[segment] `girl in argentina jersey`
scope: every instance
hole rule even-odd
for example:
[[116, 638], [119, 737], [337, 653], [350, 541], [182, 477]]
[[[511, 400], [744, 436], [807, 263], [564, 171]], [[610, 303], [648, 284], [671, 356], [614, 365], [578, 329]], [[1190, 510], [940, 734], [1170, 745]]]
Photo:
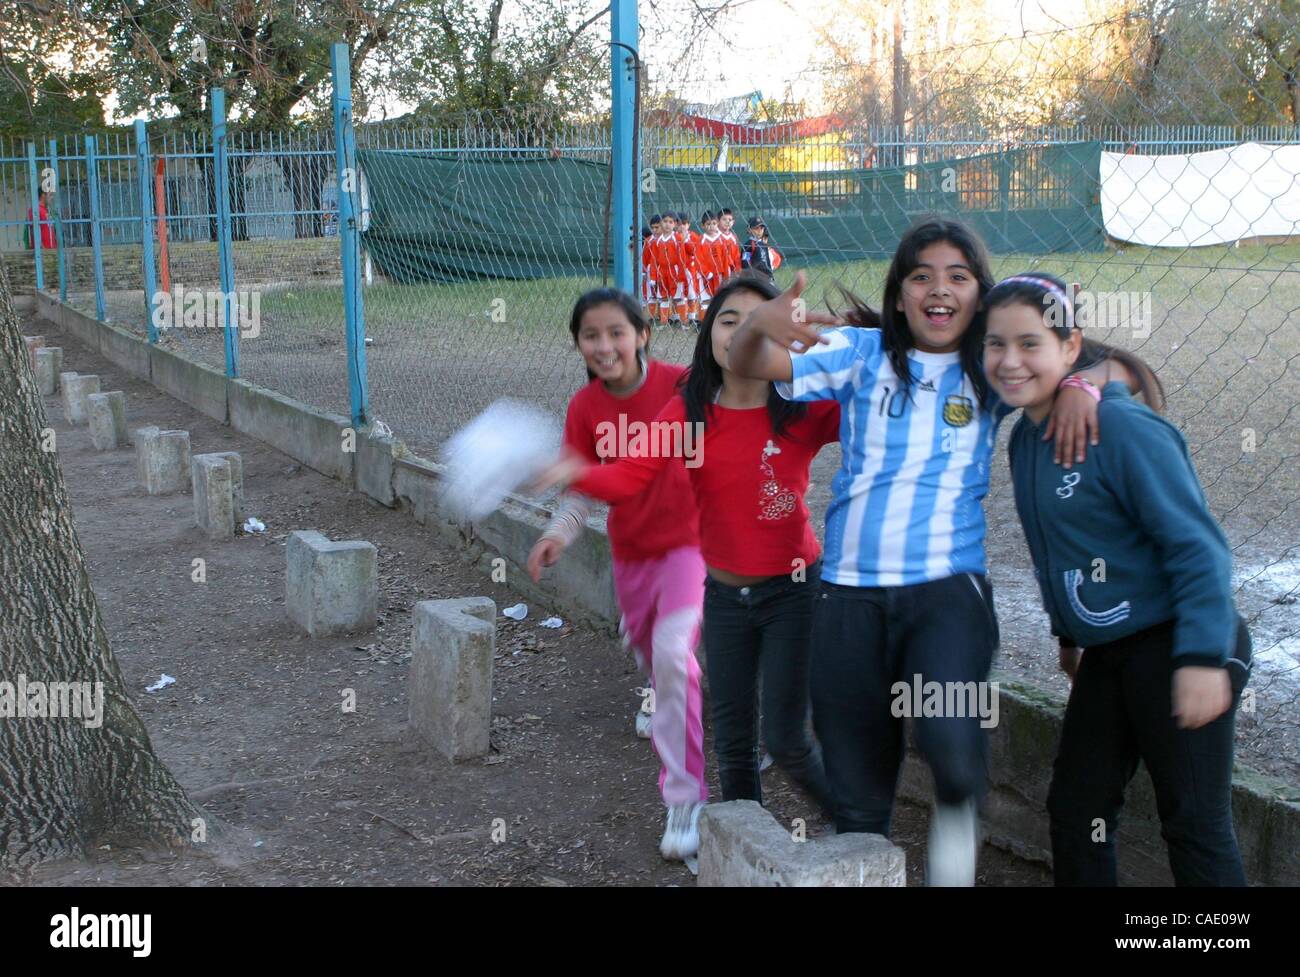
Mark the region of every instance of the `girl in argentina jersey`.
[[[731, 344], [732, 370], [777, 382], [777, 391], [794, 401], [834, 400], [840, 402], [842, 465], [831, 486], [821, 590], [812, 616], [810, 688], [815, 725], [836, 805], [837, 831], [888, 834], [903, 751], [903, 718], [913, 718], [916, 742], [934, 776], [936, 804], [931, 823], [927, 880], [931, 885], [972, 885], [976, 858], [976, 805], [985, 787], [986, 728], [994, 722], [987, 681], [998, 632], [985, 564], [982, 498], [986, 495], [996, 424], [1011, 410], [990, 393], [980, 365], [983, 337], [982, 296], [994, 285], [985, 248], [971, 230], [951, 220], [931, 219], [917, 224], [901, 239], [889, 270], [880, 314], [856, 299], [842, 327], [819, 333], [815, 325], [842, 321], [802, 307], [803, 274], [789, 291], [752, 313]], [[1083, 390], [1067, 389], [1059, 396], [1054, 433], [1080, 456], [1088, 433], [1096, 435], [1096, 402]]]

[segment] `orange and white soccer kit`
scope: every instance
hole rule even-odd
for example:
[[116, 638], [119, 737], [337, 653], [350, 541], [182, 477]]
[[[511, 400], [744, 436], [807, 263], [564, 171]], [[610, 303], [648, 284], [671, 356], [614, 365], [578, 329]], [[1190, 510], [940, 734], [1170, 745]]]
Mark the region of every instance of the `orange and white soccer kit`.
[[726, 241], [719, 232], [711, 236], [704, 235], [697, 250], [697, 261], [699, 265], [702, 281], [700, 299], [705, 305], [721, 286], [724, 279], [720, 269], [724, 269], [727, 258]]
[[679, 287], [680, 265], [680, 252], [676, 236], [671, 234], [662, 234], [651, 239], [650, 244], [656, 289], [659, 306], [659, 318], [663, 323], [668, 320], [670, 310]]

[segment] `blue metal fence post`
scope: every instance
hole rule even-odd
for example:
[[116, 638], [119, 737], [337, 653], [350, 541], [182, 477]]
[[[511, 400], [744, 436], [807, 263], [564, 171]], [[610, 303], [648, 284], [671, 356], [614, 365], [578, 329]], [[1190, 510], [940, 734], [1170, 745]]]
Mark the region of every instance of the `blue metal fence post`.
[[66, 260], [61, 222], [61, 202], [62, 198], [61, 187], [58, 175], [58, 140], [51, 138], [49, 142], [50, 167], [54, 174], [55, 181], [54, 194], [53, 223], [55, 234], [60, 301], [67, 302], [67, 289]]
[[639, 245], [640, 199], [641, 184], [640, 161], [636, 159], [636, 99], [638, 83], [638, 17], [636, 0], [611, 0], [611, 73], [612, 91], [611, 106], [612, 228], [612, 270], [616, 286], [634, 295], [639, 295], [640, 262], [633, 258]]
[[335, 161], [339, 208], [339, 231], [343, 279], [346, 340], [351, 418], [354, 429], [362, 427], [369, 419], [363, 295], [361, 276], [356, 200], [359, 196], [359, 172], [357, 167], [350, 81], [350, 55], [347, 43], [336, 43], [331, 46], [332, 93], [335, 145]]
[[100, 203], [96, 136], [88, 135], [85, 139], [86, 167], [90, 213], [91, 235], [93, 255], [96, 308], [96, 318], [101, 321], [107, 321], [105, 303], [105, 297]]
[[236, 331], [237, 320], [233, 307], [235, 297], [232, 247], [229, 184], [224, 90], [218, 87], [211, 90], [210, 95], [213, 136], [213, 153], [215, 192], [217, 212], [220, 285], [223, 295], [220, 303], [227, 376], [234, 378], [240, 376], [238, 339]]
[[146, 128], [144, 120], [135, 120], [134, 125], [138, 178], [140, 194], [142, 249], [142, 271], [148, 342], [157, 343], [158, 331], [154, 318], [156, 301], [166, 301], [157, 295], [157, 288], [152, 221], [152, 186]]
[[39, 178], [37, 166], [36, 146], [35, 142], [29, 142], [27, 146], [29, 185], [29, 203], [31, 214], [31, 228], [36, 290], [44, 290], [42, 235], [43, 225], [40, 217], [39, 198]]

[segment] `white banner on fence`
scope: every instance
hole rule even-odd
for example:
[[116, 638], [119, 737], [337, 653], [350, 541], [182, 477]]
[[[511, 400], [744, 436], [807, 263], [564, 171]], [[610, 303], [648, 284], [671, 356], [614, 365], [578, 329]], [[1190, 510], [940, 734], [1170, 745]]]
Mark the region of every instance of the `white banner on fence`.
[[1117, 239], [1145, 245], [1181, 247], [1229, 243], [1258, 236], [1300, 235], [1300, 145], [1277, 146], [1247, 143], [1225, 149], [1187, 155], [1156, 156], [1103, 152], [1100, 167], [1102, 212], [1107, 235]]

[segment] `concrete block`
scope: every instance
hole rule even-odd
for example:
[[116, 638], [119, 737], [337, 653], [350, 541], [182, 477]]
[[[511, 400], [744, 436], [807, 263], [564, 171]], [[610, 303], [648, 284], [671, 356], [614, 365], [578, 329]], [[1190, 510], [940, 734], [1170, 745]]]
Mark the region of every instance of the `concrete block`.
[[24, 336], [24, 342], [28, 353], [29, 361], [34, 372], [36, 366], [36, 350], [45, 345], [45, 336]]
[[743, 800], [708, 805], [700, 817], [699, 886], [756, 886], [901, 887], [906, 885], [905, 853], [881, 835], [850, 834], [798, 841], [755, 801]]
[[137, 472], [140, 484], [148, 494], [155, 495], [187, 490], [190, 486], [191, 472], [191, 456], [188, 432], [180, 430], [161, 430], [155, 425], [134, 430], [133, 435], [136, 450]]
[[495, 602], [486, 596], [459, 599], [422, 601], [413, 610], [409, 688], [411, 725], [418, 735], [450, 760], [462, 760], [486, 755], [490, 748], [493, 659], [495, 644]]
[[121, 390], [101, 393], [90, 394], [87, 398], [87, 410], [88, 422], [92, 443], [95, 448], [102, 451], [113, 450], [127, 442], [125, 406], [125, 395]]
[[86, 398], [91, 394], [100, 392], [100, 378], [96, 375], [82, 375], [66, 372], [60, 375], [60, 383], [63, 394], [64, 415], [68, 423], [76, 425], [86, 424], [88, 420]]
[[235, 535], [236, 520], [233, 487], [233, 467], [228, 453], [216, 454], [193, 454], [191, 477], [196, 525], [212, 539], [230, 539]]
[[45, 396], [53, 395], [59, 391], [59, 382], [62, 364], [62, 347], [41, 347], [34, 351], [34, 370], [39, 390]]
[[317, 531], [294, 531], [287, 540], [286, 605], [290, 619], [312, 637], [371, 630], [375, 627], [377, 614], [377, 547], [366, 541], [331, 541]]
[[236, 526], [241, 526], [247, 515], [244, 502], [244, 485], [242, 459], [237, 451], [208, 453], [213, 457], [225, 459], [230, 467], [233, 516]]

